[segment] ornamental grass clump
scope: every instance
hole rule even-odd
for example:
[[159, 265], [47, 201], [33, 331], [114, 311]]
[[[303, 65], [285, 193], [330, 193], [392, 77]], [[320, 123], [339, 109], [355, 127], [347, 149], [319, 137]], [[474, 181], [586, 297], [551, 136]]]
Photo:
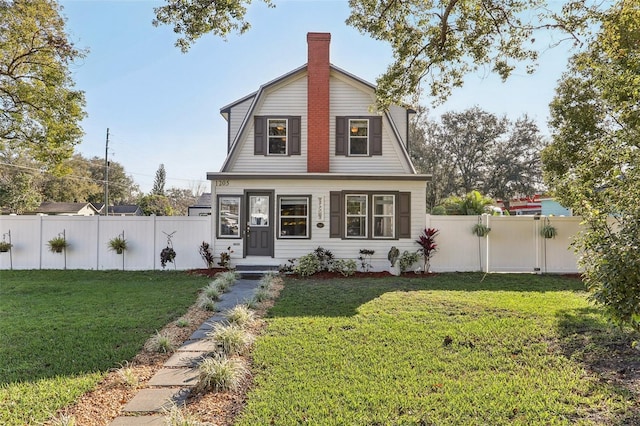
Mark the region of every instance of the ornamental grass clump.
[[206, 296], [215, 301], [219, 301], [222, 292], [220, 289], [219, 284], [214, 281], [213, 281], [203, 289], [202, 294], [206, 295]]
[[215, 312], [217, 309], [215, 300], [203, 293], [201, 293], [198, 297], [196, 304], [199, 309], [202, 309], [208, 311]]
[[244, 354], [253, 342], [254, 338], [252, 334], [244, 329], [235, 324], [225, 324], [215, 323], [211, 332], [207, 333], [207, 339], [212, 342], [217, 346], [217, 350], [219, 354], [230, 356], [233, 355], [240, 355]]
[[219, 357], [208, 357], [203, 360], [199, 366], [198, 382], [196, 386], [196, 391], [204, 392], [205, 391], [224, 391], [237, 389], [241, 385], [242, 381], [249, 372], [243, 361], [235, 358]]
[[120, 383], [125, 386], [131, 388], [137, 388], [139, 384], [139, 379], [136, 375], [133, 369], [129, 363], [125, 362], [117, 371], [117, 375]]
[[174, 404], [169, 410], [165, 409], [164, 414], [164, 425], [169, 426], [205, 426], [209, 423], [203, 423], [191, 415], [187, 413]]
[[225, 316], [229, 324], [234, 324], [242, 328], [246, 326], [251, 325], [255, 320], [255, 313], [246, 305], [241, 304], [234, 307], [225, 312]]
[[156, 334], [148, 340], [144, 347], [150, 352], [167, 353], [174, 351], [176, 347], [169, 336], [164, 335], [157, 331], [156, 330]]

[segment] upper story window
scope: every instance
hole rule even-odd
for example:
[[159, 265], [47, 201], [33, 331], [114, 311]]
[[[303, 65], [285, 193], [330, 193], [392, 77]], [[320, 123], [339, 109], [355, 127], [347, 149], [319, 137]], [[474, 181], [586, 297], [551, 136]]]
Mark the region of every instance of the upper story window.
[[369, 120], [365, 119], [364, 120], [358, 119], [351, 119], [349, 122], [349, 155], [363, 155], [365, 156], [369, 154]]
[[287, 129], [288, 119], [267, 119], [268, 127], [268, 155], [287, 155]]
[[254, 116], [254, 155], [272, 156], [296, 156], [301, 155], [301, 116]]
[[381, 116], [336, 116], [335, 154], [338, 156], [375, 156], [382, 155], [382, 123], [383, 121]]

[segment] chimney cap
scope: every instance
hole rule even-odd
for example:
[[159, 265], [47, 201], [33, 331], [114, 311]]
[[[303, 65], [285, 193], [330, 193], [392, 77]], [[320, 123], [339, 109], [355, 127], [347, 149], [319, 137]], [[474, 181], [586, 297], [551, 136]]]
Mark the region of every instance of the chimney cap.
[[331, 37], [331, 33], [315, 32], [311, 32], [307, 33], [307, 40], [310, 41], [322, 41], [329, 40], [330, 42]]

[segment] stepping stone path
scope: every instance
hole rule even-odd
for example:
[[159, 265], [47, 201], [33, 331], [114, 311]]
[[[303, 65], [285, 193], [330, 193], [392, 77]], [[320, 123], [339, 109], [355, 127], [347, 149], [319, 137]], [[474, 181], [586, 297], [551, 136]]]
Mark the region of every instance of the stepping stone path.
[[[213, 328], [213, 324], [225, 320], [224, 316], [220, 314], [215, 314], [201, 325], [165, 363], [162, 369], [153, 376], [148, 383], [147, 388], [139, 390], [132, 400], [127, 403], [123, 409], [123, 415], [113, 420], [108, 426], [148, 426], [165, 425], [164, 416], [156, 414], [168, 409], [174, 405], [181, 405], [188, 397], [193, 387], [197, 383], [198, 369], [199, 362], [208, 354], [216, 350], [215, 345], [205, 339], [208, 332]], [[238, 279], [228, 292], [223, 294], [215, 306], [219, 311], [223, 312], [251, 299], [259, 284], [259, 280], [251, 279]]]

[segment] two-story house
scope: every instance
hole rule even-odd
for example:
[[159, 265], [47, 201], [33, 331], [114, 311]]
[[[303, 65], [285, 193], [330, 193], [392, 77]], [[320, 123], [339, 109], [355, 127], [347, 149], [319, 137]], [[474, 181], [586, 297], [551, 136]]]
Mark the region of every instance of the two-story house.
[[384, 112], [371, 111], [375, 104], [375, 86], [331, 64], [329, 58], [331, 34], [325, 33], [308, 33], [308, 63], [262, 86], [259, 90], [222, 108], [221, 113], [228, 123], [228, 154], [219, 172], [206, 174], [212, 185], [213, 246], [216, 254], [232, 247], [234, 264], [284, 264], [289, 258], [297, 258], [321, 247], [333, 252], [336, 258], [358, 259], [360, 249], [375, 250], [372, 265], [377, 270], [388, 269], [387, 253], [392, 246], [414, 252], [418, 247], [415, 240], [425, 227], [425, 190], [430, 176], [417, 174], [408, 155], [408, 123], [411, 110], [395, 106]]

